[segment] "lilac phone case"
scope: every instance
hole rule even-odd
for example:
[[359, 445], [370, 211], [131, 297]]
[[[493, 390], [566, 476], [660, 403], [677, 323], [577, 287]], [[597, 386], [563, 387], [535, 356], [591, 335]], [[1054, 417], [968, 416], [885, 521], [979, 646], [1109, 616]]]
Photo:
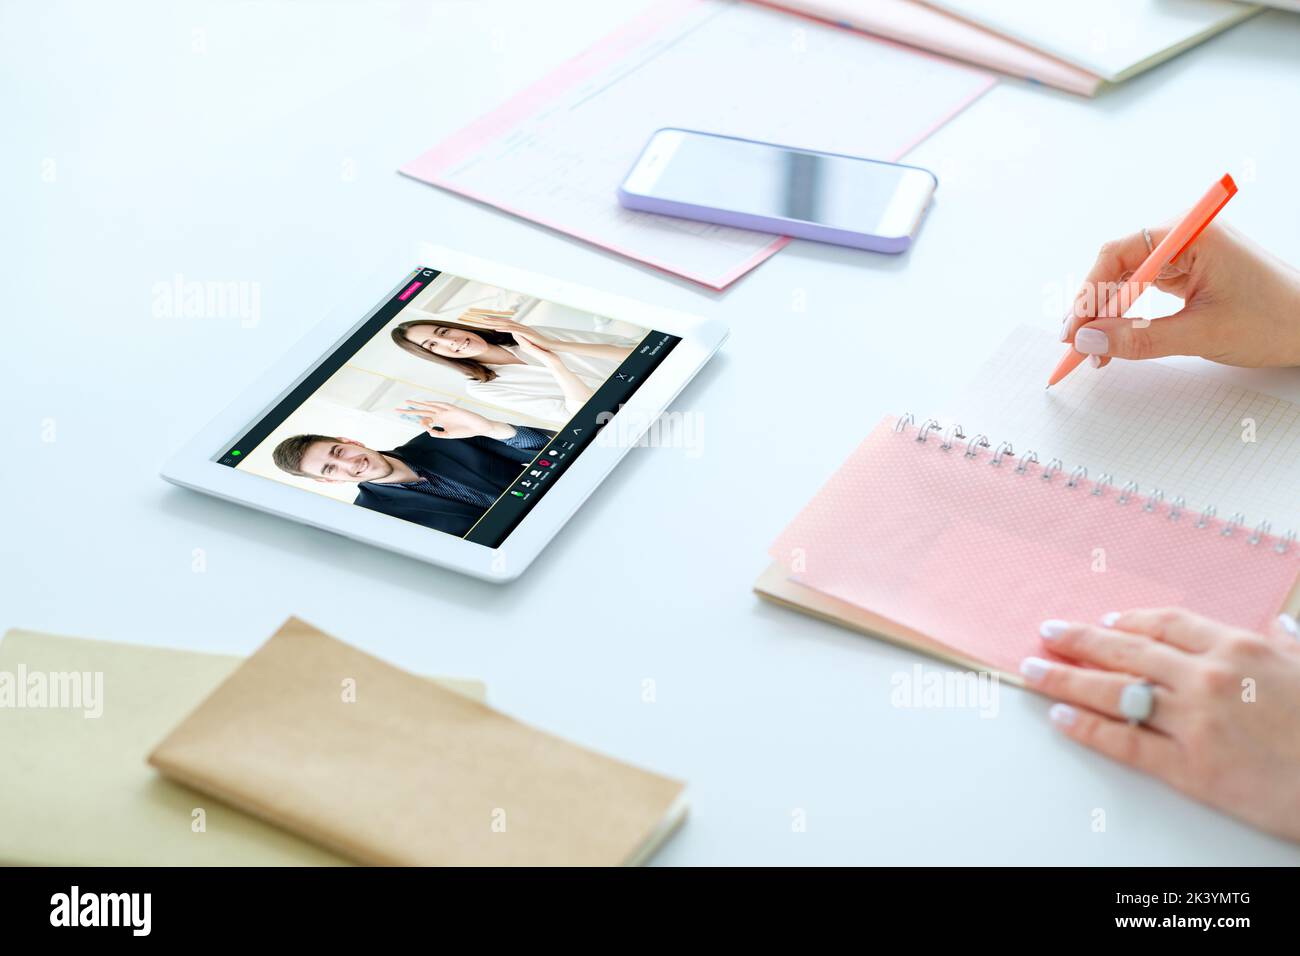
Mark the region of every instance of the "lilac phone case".
[[[626, 208], [779, 235], [806, 239], [873, 251], [895, 254], [907, 251], [916, 233], [898, 237], [882, 237], [832, 227], [806, 221], [763, 216], [670, 200], [626, 191], [626, 177], [617, 190], [619, 204]], [[653, 133], [629, 170], [628, 176], [635, 170], [656, 135], [666, 129], [798, 151], [811, 154], [860, 160], [866, 158], [805, 149], [692, 130], [667, 127]], [[907, 166], [928, 173], [934, 181], [937, 190], [938, 180], [931, 172], [920, 167]], [[929, 209], [929, 203], [917, 220], [917, 230]], [[885, 163], [896, 166], [905, 164]]]

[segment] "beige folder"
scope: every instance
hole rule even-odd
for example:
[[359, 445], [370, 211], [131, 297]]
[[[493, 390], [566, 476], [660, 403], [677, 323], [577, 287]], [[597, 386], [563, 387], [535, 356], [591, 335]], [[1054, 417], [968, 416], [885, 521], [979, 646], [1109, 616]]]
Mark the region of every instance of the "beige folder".
[[149, 762], [171, 778], [237, 806], [357, 862], [387, 865], [609, 865], [641, 862], [675, 828], [684, 815], [683, 784], [617, 761], [527, 726], [487, 706], [437, 687], [334, 639], [299, 620], [291, 619], [169, 734], [150, 755]]
[[[348, 861], [302, 839], [157, 775], [144, 761], [150, 749], [199, 702], [233, 672], [243, 658], [12, 630], [0, 642], [0, 749], [5, 767], [0, 795], [0, 863], [12, 865], [208, 865], [341, 865]], [[481, 699], [485, 689], [478, 681], [449, 681], [444, 684]], [[57, 687], [61, 692], [31, 693], [38, 686]]]

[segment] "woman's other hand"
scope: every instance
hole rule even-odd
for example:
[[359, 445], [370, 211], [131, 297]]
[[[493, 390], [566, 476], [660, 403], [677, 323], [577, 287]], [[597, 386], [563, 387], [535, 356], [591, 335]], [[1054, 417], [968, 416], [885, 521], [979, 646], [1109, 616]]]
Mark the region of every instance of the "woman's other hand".
[[[1174, 315], [1150, 321], [1121, 318], [1108, 313], [1116, 289], [1150, 254], [1146, 239], [1141, 232], [1104, 244], [1062, 325], [1061, 338], [1089, 356], [1094, 366], [1104, 366], [1111, 358], [1142, 359], [1171, 355], [1195, 355], [1225, 364], [1251, 367], [1300, 365], [1300, 272], [1227, 227], [1212, 224], [1157, 278], [1156, 287], [1184, 299], [1184, 308]], [[1168, 232], [1168, 226], [1149, 229], [1152, 244], [1158, 244]]]
[[[1052, 721], [1073, 739], [1114, 759], [1161, 778], [1188, 795], [1257, 826], [1293, 840], [1300, 840], [1300, 646], [1293, 617], [1281, 615], [1264, 636], [1228, 626], [1181, 609], [1172, 608], [1107, 614], [1099, 626], [1050, 619], [1039, 630], [1046, 648], [1069, 663], [1030, 657], [1020, 666], [1029, 686], [1061, 701], [1050, 709]], [[1120, 695], [1126, 685], [1144, 679], [1154, 685], [1154, 707], [1148, 720], [1133, 726], [1120, 715]]]

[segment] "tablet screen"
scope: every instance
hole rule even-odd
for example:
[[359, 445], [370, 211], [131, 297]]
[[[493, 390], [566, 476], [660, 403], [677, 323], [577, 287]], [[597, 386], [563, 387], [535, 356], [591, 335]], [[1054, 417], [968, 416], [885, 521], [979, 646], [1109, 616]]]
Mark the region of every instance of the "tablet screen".
[[218, 463], [493, 548], [497, 548], [598, 435], [602, 427], [681, 340], [676, 336], [422, 267], [409, 274], [364, 322], [275, 406], [215, 458]]

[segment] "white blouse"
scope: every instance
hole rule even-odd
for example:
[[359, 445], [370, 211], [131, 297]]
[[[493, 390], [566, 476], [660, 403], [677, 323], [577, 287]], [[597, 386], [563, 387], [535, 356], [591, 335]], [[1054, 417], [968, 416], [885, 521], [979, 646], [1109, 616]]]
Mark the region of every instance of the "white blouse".
[[[558, 429], [581, 408], [581, 404], [567, 401], [553, 374], [537, 359], [527, 354], [517, 346], [502, 346], [526, 364], [490, 366], [497, 375], [491, 382], [469, 381], [466, 386], [467, 394], [474, 399], [538, 419]], [[555, 352], [564, 365], [593, 390], [603, 384], [620, 364], [621, 360], [563, 352]], [[553, 340], [631, 348], [639, 341], [603, 333], [552, 327], [532, 326], [540, 336]]]

